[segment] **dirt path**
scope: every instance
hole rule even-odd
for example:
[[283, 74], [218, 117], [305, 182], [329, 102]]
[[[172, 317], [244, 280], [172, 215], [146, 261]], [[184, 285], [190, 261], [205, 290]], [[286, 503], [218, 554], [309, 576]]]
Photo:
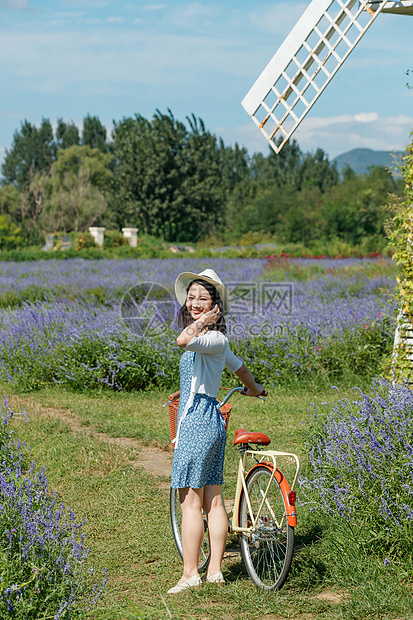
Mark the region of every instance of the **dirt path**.
[[[134, 453], [130, 461], [131, 467], [142, 467], [152, 475], [165, 477], [171, 475], [172, 461], [172, 454], [155, 447], [146, 446], [134, 439], [125, 437], [112, 437], [106, 434], [93, 429], [93, 427], [86, 426], [82, 426], [77, 415], [67, 411], [41, 405], [32, 398], [14, 395], [9, 397], [9, 404], [14, 411], [19, 411], [22, 407], [29, 412], [30, 417], [35, 416], [46, 418], [56, 418], [68, 425], [71, 430], [76, 433], [81, 433], [92, 437], [98, 441], [130, 450]], [[169, 484], [160, 482], [159, 486], [163, 488], [169, 488]]]

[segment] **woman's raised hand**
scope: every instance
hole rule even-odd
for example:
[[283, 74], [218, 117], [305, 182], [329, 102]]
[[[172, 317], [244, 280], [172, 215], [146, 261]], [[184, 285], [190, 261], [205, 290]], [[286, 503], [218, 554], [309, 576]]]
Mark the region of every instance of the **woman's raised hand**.
[[200, 320], [204, 325], [205, 326], [215, 324], [218, 320], [219, 319], [220, 311], [218, 305], [216, 304], [211, 310], [207, 312], [202, 316]]

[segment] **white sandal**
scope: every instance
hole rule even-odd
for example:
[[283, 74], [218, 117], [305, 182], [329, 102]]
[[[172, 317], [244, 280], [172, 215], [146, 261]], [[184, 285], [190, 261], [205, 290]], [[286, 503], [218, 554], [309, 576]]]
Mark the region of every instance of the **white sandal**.
[[181, 583], [179, 583], [175, 586], [168, 590], [167, 594], [177, 594], [182, 592], [189, 588], [198, 586], [202, 585], [202, 580], [199, 574], [195, 574], [187, 580]]
[[221, 571], [219, 572], [214, 574], [209, 577], [207, 577], [206, 582], [209, 583], [213, 583], [224, 584], [225, 582], [222, 572]]

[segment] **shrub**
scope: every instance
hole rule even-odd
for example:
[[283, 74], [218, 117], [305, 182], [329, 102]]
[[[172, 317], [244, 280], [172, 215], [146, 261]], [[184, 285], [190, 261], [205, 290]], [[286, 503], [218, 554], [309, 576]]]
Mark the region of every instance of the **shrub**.
[[11, 218], [6, 215], [0, 215], [0, 251], [4, 251], [13, 250], [17, 249], [25, 244], [25, 240], [23, 236], [21, 236], [21, 230], [12, 222]]
[[12, 438], [7, 426], [13, 415], [5, 397], [4, 407], [1, 411], [3, 421], [0, 431], [0, 530], [2, 534], [2, 544], [0, 554], [0, 617], [21, 620], [37, 620], [41, 618], [68, 619], [81, 614], [80, 610], [86, 599], [91, 604], [96, 602], [106, 582], [105, 577], [101, 590], [96, 586], [92, 589], [88, 586], [90, 569], [86, 567], [87, 550], [84, 545], [84, 534], [80, 533], [81, 524], [77, 523], [74, 514], [50, 496], [47, 479], [43, 468], [40, 472], [36, 471], [34, 462], [26, 472], [24, 446]]
[[90, 248], [96, 248], [96, 244], [94, 239], [92, 235], [88, 232], [81, 233], [73, 233], [74, 240], [73, 247], [74, 250], [79, 251]]
[[412, 555], [413, 532], [413, 394], [407, 385], [393, 385], [383, 378], [376, 378], [372, 383], [373, 397], [360, 392], [360, 398], [352, 402], [346, 399], [342, 400], [326, 415], [321, 415], [316, 411], [311, 428], [308, 446], [309, 462], [306, 474], [301, 481], [302, 490], [315, 509], [324, 513], [324, 521], [330, 522], [329, 537], [338, 554], [349, 554], [357, 541], [359, 552], [376, 555], [388, 562], [391, 557], [399, 561]]
[[129, 245], [128, 241], [123, 235], [121, 231], [115, 230], [106, 230], [104, 236], [104, 246], [106, 249], [111, 248], [117, 248], [123, 246]]
[[[410, 341], [413, 319], [413, 239], [412, 216], [413, 186], [413, 141], [408, 146], [402, 160], [400, 168], [404, 178], [404, 189], [405, 199], [401, 200], [398, 196], [393, 196], [393, 202], [387, 209], [393, 212], [393, 216], [386, 224], [386, 232], [390, 241], [389, 246], [393, 251], [393, 258], [400, 267], [400, 274], [397, 280], [396, 296], [399, 306], [398, 327], [401, 335], [396, 342], [393, 353], [392, 368], [395, 378], [401, 381], [405, 380], [412, 381], [413, 376], [412, 353], [412, 347]], [[409, 137], [413, 139], [413, 131]]]

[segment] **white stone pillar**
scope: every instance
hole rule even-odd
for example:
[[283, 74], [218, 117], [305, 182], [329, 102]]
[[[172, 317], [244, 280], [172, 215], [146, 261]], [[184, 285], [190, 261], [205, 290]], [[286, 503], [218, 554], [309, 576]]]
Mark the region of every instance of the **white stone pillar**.
[[104, 242], [104, 235], [105, 227], [89, 227], [89, 229], [88, 229], [90, 233], [94, 239], [96, 244], [100, 246], [103, 246]]
[[137, 247], [137, 234], [139, 229], [138, 228], [134, 228], [126, 227], [127, 228], [122, 228], [122, 230], [124, 237], [128, 240], [131, 247]]

